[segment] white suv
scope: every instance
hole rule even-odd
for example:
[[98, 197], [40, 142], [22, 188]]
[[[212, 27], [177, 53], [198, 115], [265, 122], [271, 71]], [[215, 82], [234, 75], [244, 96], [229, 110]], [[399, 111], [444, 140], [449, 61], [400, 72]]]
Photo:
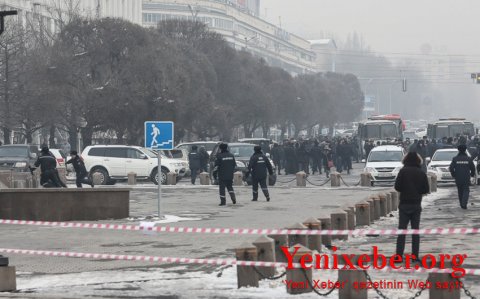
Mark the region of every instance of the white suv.
[[[87, 146], [82, 153], [86, 168], [90, 175], [97, 172], [102, 177], [101, 184], [104, 185], [116, 179], [127, 179], [128, 172], [135, 172], [138, 179], [149, 179], [156, 184], [158, 184], [158, 171], [157, 173], [158, 163], [157, 154], [145, 148], [136, 146], [116, 145], [95, 145], [91, 146]], [[161, 183], [165, 185], [168, 171], [177, 173], [177, 180], [185, 175], [187, 163], [183, 161], [166, 157], [162, 153]]]
[[402, 161], [405, 154], [404, 149], [398, 146], [388, 145], [383, 146], [378, 146], [372, 149], [368, 157], [365, 167], [365, 172], [371, 173], [372, 179], [371, 184], [373, 187], [375, 183], [391, 183], [395, 182], [397, 176], [400, 170], [403, 166]]

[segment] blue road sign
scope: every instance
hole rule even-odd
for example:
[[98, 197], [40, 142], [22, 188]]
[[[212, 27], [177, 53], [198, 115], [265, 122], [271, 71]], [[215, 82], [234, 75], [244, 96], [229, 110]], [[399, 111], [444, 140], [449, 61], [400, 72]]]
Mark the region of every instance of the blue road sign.
[[174, 123], [170, 121], [145, 121], [145, 147], [156, 150], [170, 150], [174, 148]]

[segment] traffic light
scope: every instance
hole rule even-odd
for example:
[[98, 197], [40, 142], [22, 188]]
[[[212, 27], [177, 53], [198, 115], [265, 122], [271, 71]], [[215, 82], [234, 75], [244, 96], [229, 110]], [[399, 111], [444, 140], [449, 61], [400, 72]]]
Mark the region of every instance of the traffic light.
[[407, 91], [407, 82], [406, 78], [403, 78], [402, 91], [405, 92]]

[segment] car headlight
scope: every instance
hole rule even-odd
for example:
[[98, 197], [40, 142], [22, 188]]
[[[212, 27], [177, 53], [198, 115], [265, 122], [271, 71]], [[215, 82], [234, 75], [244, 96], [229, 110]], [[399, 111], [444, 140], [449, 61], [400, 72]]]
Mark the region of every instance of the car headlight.
[[427, 167], [427, 171], [431, 171], [436, 172], [437, 170], [435, 167], [429, 166]]
[[240, 161], [236, 161], [236, 166], [241, 168], [246, 167], [245, 163], [244, 163]]
[[364, 171], [370, 173], [376, 173], [376, 172], [375, 168], [370, 167], [366, 167]]
[[182, 163], [173, 163], [173, 166], [178, 167], [184, 167], [184, 164]]
[[25, 162], [17, 162], [14, 164], [14, 168], [23, 168], [27, 167], [27, 163]]
[[398, 173], [401, 169], [403, 167], [400, 166], [398, 167], [396, 167], [393, 171], [393, 173]]

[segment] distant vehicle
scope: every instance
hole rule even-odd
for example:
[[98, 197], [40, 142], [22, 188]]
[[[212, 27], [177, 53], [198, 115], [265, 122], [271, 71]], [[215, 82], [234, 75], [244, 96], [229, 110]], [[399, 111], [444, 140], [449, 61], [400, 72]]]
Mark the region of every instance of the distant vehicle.
[[395, 122], [400, 132], [404, 131], [406, 129], [406, 125], [399, 114], [387, 114], [385, 115], [374, 115], [368, 118], [370, 120], [389, 120]]
[[[435, 153], [431, 159], [427, 158], [428, 165], [427, 168], [427, 172], [431, 174], [436, 175], [438, 183], [454, 183], [455, 179], [451, 175], [449, 168], [453, 158], [458, 154], [458, 149], [438, 149]], [[471, 179], [471, 185], [480, 184], [477, 175], [477, 170], [475, 173], [475, 177]], [[478, 162], [476, 159], [473, 161], [476, 167]], [[467, 154], [470, 158], [471, 156], [470, 152], [467, 149]]]
[[[82, 153], [86, 168], [90, 176], [96, 173], [100, 176], [102, 185], [110, 184], [118, 179], [122, 180], [126, 180], [129, 172], [135, 172], [138, 179], [148, 179], [157, 184], [159, 182], [157, 153], [145, 148], [137, 146], [115, 145], [93, 145], [86, 147]], [[161, 184], [166, 184], [167, 178], [167, 173], [172, 172], [178, 173], [177, 180], [181, 179], [185, 174], [187, 165], [183, 160], [172, 159], [167, 157], [162, 154], [162, 166], [160, 174], [160, 178]]]
[[344, 130], [338, 130], [336, 131], [336, 135], [339, 135], [341, 137], [352, 137], [356, 134], [356, 130], [354, 129], [348, 129]]
[[475, 129], [473, 123], [463, 118], [448, 118], [446, 119], [440, 119], [440, 120], [428, 125], [427, 131], [427, 135], [429, 139], [441, 139], [445, 137], [456, 137], [462, 135], [475, 136]]
[[187, 163], [186, 173], [185, 176], [190, 176], [191, 170], [190, 172], [188, 156], [189, 154], [188, 150], [184, 148], [180, 149], [174, 148], [176, 149], [168, 150], [163, 150], [162, 153], [166, 156], [170, 158], [175, 159], [181, 160]]
[[182, 143], [176, 146], [176, 148], [181, 149], [187, 149], [189, 154], [191, 151], [191, 146], [193, 145], [197, 145], [198, 149], [200, 149], [200, 147], [204, 147], [208, 154], [211, 155], [212, 152], [215, 146], [221, 142], [218, 141], [197, 141], [193, 142], [190, 142]]
[[369, 120], [359, 123], [358, 130], [358, 148], [360, 153], [364, 156], [364, 147], [365, 141], [369, 140], [384, 142], [398, 138], [403, 138], [402, 131], [399, 127], [398, 123], [388, 120]]
[[372, 149], [367, 159], [364, 171], [370, 173], [372, 178], [371, 185], [373, 186], [377, 183], [394, 183], [398, 174], [400, 170], [403, 166], [402, 162], [405, 152], [403, 148], [398, 146], [391, 145], [379, 146]]
[[12, 170], [16, 172], [30, 172], [30, 167], [33, 167], [38, 155], [38, 147], [33, 145], [19, 144], [13, 144], [11, 145], [4, 145], [0, 146], [0, 170]]
[[411, 140], [419, 139], [418, 138], [418, 137], [416, 133], [416, 129], [410, 129], [412, 130], [407, 130], [403, 132], [403, 138], [404, 140], [408, 138]]
[[[235, 171], [241, 171], [243, 174], [243, 178], [248, 184], [252, 183], [247, 179], [246, 174], [248, 170], [248, 166], [250, 159], [254, 152], [254, 148], [256, 144], [242, 143], [229, 143], [228, 146], [229, 151], [234, 155], [236, 162], [236, 167]], [[210, 173], [210, 177], [213, 178], [213, 171], [217, 153], [221, 152], [220, 151], [219, 146], [216, 146], [213, 151], [210, 157], [209, 165]], [[268, 184], [272, 186], [275, 185], [277, 176], [275, 166], [272, 160], [269, 161], [272, 165], [274, 172], [273, 176], [269, 176], [269, 180]], [[219, 182], [214, 182], [215, 185]]]

